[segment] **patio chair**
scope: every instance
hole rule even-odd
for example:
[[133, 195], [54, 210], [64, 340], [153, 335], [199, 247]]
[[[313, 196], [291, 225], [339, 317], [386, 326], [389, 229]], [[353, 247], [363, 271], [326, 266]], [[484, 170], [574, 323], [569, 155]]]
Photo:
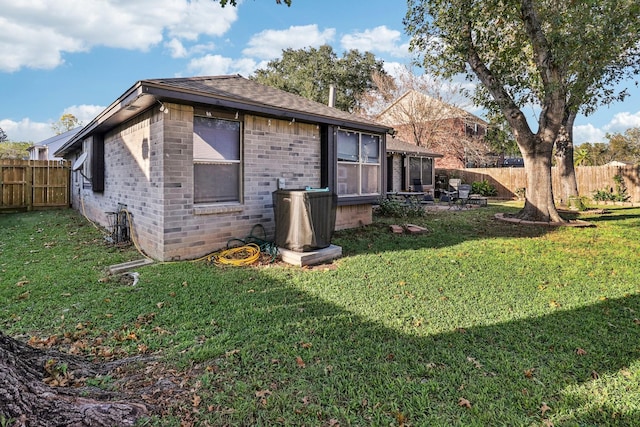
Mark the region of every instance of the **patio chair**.
[[445, 190], [441, 190], [441, 194], [440, 201], [447, 202], [451, 205], [457, 198], [458, 194], [458, 188], [461, 183], [461, 179], [453, 178], [448, 180], [448, 188]]
[[452, 205], [457, 207], [459, 209], [463, 209], [466, 205], [469, 198], [471, 192], [472, 186], [468, 184], [459, 184], [458, 190], [456, 195], [453, 201]]
[[429, 191], [425, 191], [422, 184], [420, 179], [415, 179], [414, 178], [412, 187], [414, 192], [419, 192], [423, 193], [422, 197], [419, 200], [421, 204], [433, 204], [435, 201], [433, 196]]

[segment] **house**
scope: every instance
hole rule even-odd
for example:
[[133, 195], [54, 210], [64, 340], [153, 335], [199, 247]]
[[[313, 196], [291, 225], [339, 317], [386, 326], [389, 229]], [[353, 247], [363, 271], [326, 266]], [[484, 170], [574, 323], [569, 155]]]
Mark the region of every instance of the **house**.
[[631, 166], [635, 165], [635, 163], [630, 161], [623, 161], [613, 160], [605, 164], [605, 166], [616, 167], [620, 167]]
[[485, 164], [490, 153], [490, 149], [484, 141], [488, 124], [480, 118], [462, 109], [414, 90], [409, 90], [391, 104], [376, 117], [377, 121], [395, 129], [397, 138], [426, 149], [432, 152], [441, 153], [441, 157], [436, 158], [435, 167], [439, 169], [462, 169], [468, 164]]
[[62, 158], [54, 156], [54, 153], [62, 146], [69, 141], [70, 138], [80, 131], [81, 127], [76, 128], [54, 136], [33, 145], [28, 148], [29, 156], [29, 160], [62, 160]]
[[402, 141], [397, 138], [388, 138], [386, 147], [387, 155], [387, 192], [394, 192], [414, 190], [413, 185], [420, 181], [424, 191], [435, 191], [435, 173], [434, 160], [442, 157], [442, 154], [434, 153], [422, 147]]
[[194, 259], [225, 247], [229, 239], [246, 237], [255, 225], [262, 224], [268, 236], [273, 236], [275, 229], [272, 194], [276, 189], [327, 188], [338, 195], [336, 229], [354, 227], [372, 222], [372, 205], [383, 195], [385, 143], [389, 127], [235, 75], [224, 76], [139, 80], [55, 153], [73, 162], [72, 204], [97, 223], [108, 226], [109, 214], [124, 205], [131, 216], [137, 243], [148, 256], [160, 260]]

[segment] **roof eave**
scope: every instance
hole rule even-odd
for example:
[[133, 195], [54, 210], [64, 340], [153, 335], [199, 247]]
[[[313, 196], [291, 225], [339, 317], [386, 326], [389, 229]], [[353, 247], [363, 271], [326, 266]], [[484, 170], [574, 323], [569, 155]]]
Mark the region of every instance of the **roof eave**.
[[364, 121], [342, 119], [311, 113], [307, 113], [292, 109], [288, 109], [259, 103], [255, 103], [224, 96], [203, 93], [161, 84], [148, 82], [144, 82], [143, 89], [144, 94], [149, 94], [162, 101], [183, 101], [204, 104], [256, 113], [276, 118], [293, 119], [300, 121], [314, 123], [320, 123], [339, 126], [352, 127], [356, 126], [360, 129], [384, 133], [390, 132], [393, 128], [389, 126], [378, 124], [368, 123]]
[[141, 111], [151, 106], [156, 101], [153, 98], [145, 95], [142, 90], [142, 82], [139, 81], [128, 90], [115, 101], [101, 112], [100, 114], [73, 136], [53, 154], [57, 156], [63, 156], [73, 151], [77, 150], [81, 142], [84, 138], [97, 132], [103, 132], [123, 122], [136, 115]]
[[225, 97], [218, 95], [211, 95], [143, 80], [134, 85], [71, 138], [53, 154], [62, 157], [73, 151], [77, 150], [83, 139], [97, 132], [104, 132], [127, 120], [153, 105], [156, 101], [193, 102], [257, 113], [272, 117], [282, 118], [314, 123], [320, 123], [344, 127], [356, 127], [362, 130], [381, 133], [389, 133], [394, 129], [387, 125], [368, 123], [363, 121], [342, 119], [261, 104], [237, 100], [231, 97]]

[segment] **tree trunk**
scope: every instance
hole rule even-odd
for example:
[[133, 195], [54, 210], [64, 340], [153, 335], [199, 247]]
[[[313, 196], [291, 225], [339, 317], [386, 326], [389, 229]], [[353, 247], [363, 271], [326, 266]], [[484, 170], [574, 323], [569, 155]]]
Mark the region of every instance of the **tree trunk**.
[[557, 211], [554, 203], [552, 187], [551, 170], [552, 144], [540, 141], [534, 144], [531, 140], [526, 142], [530, 150], [521, 149], [523, 155], [527, 180], [525, 207], [515, 216], [523, 220], [549, 222], [564, 222]]
[[555, 150], [556, 164], [559, 172], [560, 180], [560, 187], [557, 196], [559, 196], [561, 205], [568, 206], [571, 198], [579, 196], [574, 164], [573, 125], [576, 115], [575, 113], [569, 113], [564, 120], [555, 142], [556, 152]]
[[[80, 397], [80, 394], [89, 394], [87, 388], [51, 387], [43, 381], [50, 374], [44, 366], [58, 366], [60, 372], [68, 378], [94, 376], [101, 371], [100, 367], [87, 362], [82, 359], [53, 351], [47, 352], [30, 347], [0, 333], [0, 420], [8, 421], [9, 426], [49, 427], [54, 426], [133, 426], [139, 418], [147, 413], [146, 407], [142, 404], [123, 402], [100, 401], [87, 397]], [[56, 360], [56, 364], [52, 364], [52, 360]]]

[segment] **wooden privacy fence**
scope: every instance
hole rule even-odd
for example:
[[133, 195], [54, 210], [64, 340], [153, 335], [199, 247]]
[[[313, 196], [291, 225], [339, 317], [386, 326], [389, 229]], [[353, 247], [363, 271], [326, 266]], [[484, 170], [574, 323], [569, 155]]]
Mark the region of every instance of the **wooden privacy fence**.
[[[620, 173], [627, 188], [627, 193], [630, 197], [629, 202], [640, 202], [640, 166], [636, 165], [620, 166], [584, 166], [576, 167], [576, 177], [579, 195], [591, 198], [596, 190], [608, 190], [616, 192], [614, 176]], [[516, 191], [520, 188], [526, 188], [526, 177], [524, 168], [471, 168], [462, 170], [444, 169], [437, 169], [435, 174], [441, 174], [450, 177], [454, 176], [462, 178], [463, 182], [470, 183], [477, 181], [487, 180], [497, 188], [499, 198], [510, 199], [516, 197]], [[557, 167], [552, 167], [552, 184], [554, 188], [560, 188], [560, 175]]]
[[12, 160], [0, 159], [0, 210], [27, 210], [69, 206], [69, 195], [70, 187], [69, 183], [70, 173], [69, 162], [61, 161], [35, 160]]

